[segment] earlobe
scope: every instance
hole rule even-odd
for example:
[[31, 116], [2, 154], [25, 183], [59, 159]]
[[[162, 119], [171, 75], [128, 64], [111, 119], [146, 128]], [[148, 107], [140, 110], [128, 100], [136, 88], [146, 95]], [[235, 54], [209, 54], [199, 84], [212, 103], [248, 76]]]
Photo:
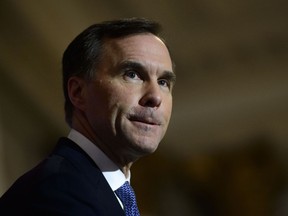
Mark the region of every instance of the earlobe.
[[85, 110], [86, 92], [87, 85], [84, 79], [79, 77], [77, 77], [73, 76], [75, 77], [70, 77], [67, 84], [67, 89], [70, 100], [74, 107], [83, 111]]

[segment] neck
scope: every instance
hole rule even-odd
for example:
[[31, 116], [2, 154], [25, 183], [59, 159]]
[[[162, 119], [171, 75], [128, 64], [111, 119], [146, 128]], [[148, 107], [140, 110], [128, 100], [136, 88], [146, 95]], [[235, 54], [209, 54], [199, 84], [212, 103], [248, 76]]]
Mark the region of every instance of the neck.
[[130, 169], [133, 163], [133, 160], [130, 160], [119, 153], [122, 151], [114, 151], [109, 148], [109, 145], [105, 145], [104, 141], [100, 140], [93, 130], [93, 129], [89, 123], [86, 118], [83, 118], [83, 115], [79, 115], [77, 111], [76, 111], [72, 121], [72, 128], [76, 130], [86, 137], [87, 138], [93, 143], [113, 161], [119, 168], [124, 174], [126, 178], [128, 178]]

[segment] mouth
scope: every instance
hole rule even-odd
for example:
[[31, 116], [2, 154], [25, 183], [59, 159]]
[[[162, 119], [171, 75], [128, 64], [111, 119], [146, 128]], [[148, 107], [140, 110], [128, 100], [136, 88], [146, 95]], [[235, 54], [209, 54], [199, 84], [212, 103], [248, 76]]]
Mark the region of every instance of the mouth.
[[135, 122], [136, 122], [149, 125], [158, 125], [159, 127], [160, 123], [160, 122], [156, 120], [151, 118], [152, 117], [148, 117], [134, 116], [130, 116], [129, 119], [130, 121]]

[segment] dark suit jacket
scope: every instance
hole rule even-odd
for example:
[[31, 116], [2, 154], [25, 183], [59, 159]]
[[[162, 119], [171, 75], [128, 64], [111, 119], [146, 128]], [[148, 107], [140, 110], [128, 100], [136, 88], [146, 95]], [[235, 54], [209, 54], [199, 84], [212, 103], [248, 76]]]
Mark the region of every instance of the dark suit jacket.
[[125, 214], [118, 201], [99, 168], [95, 164], [86, 153], [70, 140], [66, 138], [61, 138], [57, 146], [51, 155], [36, 167], [18, 179], [4, 195], [0, 199], [0, 215], [27, 215], [31, 216], [36, 215], [53, 215], [94, 216], [124, 216]]

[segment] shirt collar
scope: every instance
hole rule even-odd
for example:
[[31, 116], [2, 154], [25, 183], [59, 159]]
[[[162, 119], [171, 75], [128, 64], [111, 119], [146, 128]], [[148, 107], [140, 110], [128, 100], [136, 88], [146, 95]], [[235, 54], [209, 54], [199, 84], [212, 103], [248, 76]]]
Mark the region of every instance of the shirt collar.
[[124, 174], [114, 162], [106, 155], [93, 143], [87, 138], [83, 135], [74, 129], [71, 129], [70, 133], [68, 134], [68, 138], [74, 142], [83, 150], [84, 150], [100, 169], [111, 188], [114, 191], [124, 184], [126, 180], [130, 182], [130, 172], [129, 170], [129, 174], [127, 179]]

